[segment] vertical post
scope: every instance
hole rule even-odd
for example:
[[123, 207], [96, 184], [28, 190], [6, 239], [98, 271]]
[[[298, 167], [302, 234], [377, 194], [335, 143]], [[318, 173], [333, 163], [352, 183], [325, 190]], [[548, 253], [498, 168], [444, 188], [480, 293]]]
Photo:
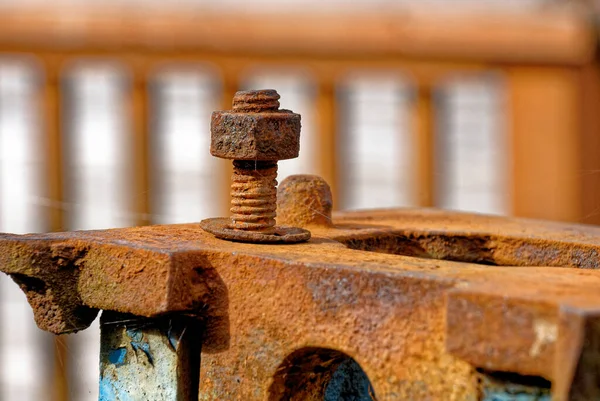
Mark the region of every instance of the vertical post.
[[[62, 152], [63, 140], [62, 135], [61, 94], [61, 65], [59, 60], [48, 57], [44, 60], [45, 74], [45, 80], [42, 91], [42, 104], [46, 134], [46, 147], [47, 151], [46, 158], [47, 186], [49, 203], [48, 210], [48, 222], [50, 231], [64, 231], [63, 194], [63, 161]], [[53, 375], [51, 397], [52, 401], [66, 401], [68, 397], [67, 356], [64, 336], [59, 336], [54, 339], [54, 362], [52, 367]]]
[[581, 222], [587, 224], [600, 224], [600, 134], [600, 89], [600, 67], [596, 64], [590, 64], [582, 68], [581, 76], [582, 98], [581, 116], [583, 121], [581, 146], [582, 158], [581, 169], [582, 191], [583, 195], [582, 204], [582, 217]]
[[567, 221], [578, 221], [581, 217], [581, 155], [580, 148], [581, 132], [580, 109], [581, 105], [580, 76], [575, 68], [544, 67], [515, 67], [509, 69], [508, 77], [509, 99], [509, 113], [511, 124], [513, 159], [513, 212], [516, 216]]
[[43, 103], [45, 122], [47, 150], [47, 185], [48, 197], [50, 201], [48, 209], [49, 227], [50, 231], [64, 231], [64, 212], [62, 206], [64, 201], [63, 194], [63, 168], [62, 145], [63, 141], [61, 129], [60, 67], [56, 61], [52, 60], [46, 62], [45, 67], [46, 78], [43, 89]]
[[147, 225], [151, 223], [150, 212], [150, 188], [149, 165], [149, 152], [150, 128], [148, 111], [149, 105], [149, 91], [148, 87], [147, 74], [144, 68], [136, 67], [133, 71], [133, 75], [131, 89], [131, 113], [133, 130], [134, 172], [134, 208], [136, 215], [136, 225]]
[[339, 208], [341, 201], [339, 197], [340, 193], [338, 182], [337, 162], [338, 158], [337, 137], [337, 113], [336, 90], [335, 79], [329, 76], [322, 77], [318, 84], [317, 97], [315, 104], [316, 110], [317, 133], [319, 154], [317, 155], [319, 175], [324, 178], [329, 185], [332, 193], [334, 210]]
[[417, 158], [415, 176], [415, 183], [417, 198], [417, 205], [421, 207], [430, 207], [435, 206], [435, 195], [434, 188], [435, 184], [434, 175], [434, 131], [435, 127], [434, 120], [433, 92], [431, 86], [422, 84], [417, 87], [412, 106], [411, 114], [413, 123], [413, 129], [416, 136], [415, 141]]

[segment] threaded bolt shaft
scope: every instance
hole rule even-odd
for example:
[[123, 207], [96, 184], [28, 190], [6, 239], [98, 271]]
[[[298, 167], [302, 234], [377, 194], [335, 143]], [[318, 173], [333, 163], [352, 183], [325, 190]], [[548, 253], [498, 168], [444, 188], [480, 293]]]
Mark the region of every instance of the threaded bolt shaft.
[[261, 112], [278, 111], [280, 104], [279, 102], [280, 96], [275, 90], [259, 90], [255, 91], [239, 91], [234, 95], [233, 102], [233, 111], [238, 112]]
[[275, 226], [277, 195], [277, 163], [268, 161], [237, 161], [233, 162], [234, 169], [232, 177], [231, 194], [231, 223], [230, 228], [242, 230], [259, 231], [267, 231]]

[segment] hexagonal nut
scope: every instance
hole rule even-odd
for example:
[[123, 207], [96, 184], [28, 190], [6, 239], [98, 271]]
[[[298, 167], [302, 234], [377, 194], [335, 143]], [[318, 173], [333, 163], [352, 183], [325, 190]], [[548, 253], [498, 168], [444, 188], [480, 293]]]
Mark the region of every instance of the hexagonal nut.
[[211, 154], [216, 157], [228, 159], [243, 160], [263, 160], [270, 161], [290, 159], [298, 157], [301, 125], [301, 116], [288, 110], [280, 110], [275, 112], [253, 113], [238, 113], [231, 111], [219, 111], [213, 112], [211, 120]]

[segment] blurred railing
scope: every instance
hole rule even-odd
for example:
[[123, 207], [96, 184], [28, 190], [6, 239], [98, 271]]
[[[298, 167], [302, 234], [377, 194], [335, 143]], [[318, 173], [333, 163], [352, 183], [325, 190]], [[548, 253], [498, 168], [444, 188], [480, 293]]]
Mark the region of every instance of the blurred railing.
[[[450, 76], [493, 72], [502, 75], [506, 95], [508, 159], [507, 188], [509, 213], [520, 216], [592, 223], [600, 223], [600, 86], [596, 55], [597, 37], [590, 17], [580, 10], [550, 7], [532, 12], [504, 11], [500, 12], [466, 11], [438, 14], [436, 10], [409, 9], [405, 11], [328, 14], [294, 14], [225, 12], [210, 10], [165, 10], [64, 8], [0, 9], [0, 53], [33, 57], [42, 72], [43, 82], [38, 93], [44, 130], [46, 209], [47, 230], [66, 230], [64, 203], [66, 182], [65, 127], [70, 120], [64, 88], [65, 75], [78, 60], [118, 61], [128, 72], [124, 109], [131, 125], [131, 154], [133, 187], [130, 205], [137, 224], [153, 223], [152, 154], [151, 80], [159, 69], [176, 64], [193, 65], [200, 63], [214, 71], [221, 96], [221, 108], [230, 109], [232, 96], [250, 71], [268, 68], [299, 68], [314, 81], [315, 144], [310, 148], [316, 171], [329, 182], [339, 204], [353, 179], [342, 174], [347, 165], [339, 155], [345, 140], [339, 82], [360, 70], [408, 77], [412, 88], [407, 111], [412, 130], [414, 163], [410, 168], [417, 206], [440, 206], [440, 185], [435, 162], [443, 129], [435, 95], [440, 83]], [[64, 351], [58, 346], [55, 387], [48, 399], [63, 400], [68, 398]], [[220, 178], [215, 196], [222, 200], [222, 214], [228, 210], [229, 164], [219, 162], [212, 173]]]

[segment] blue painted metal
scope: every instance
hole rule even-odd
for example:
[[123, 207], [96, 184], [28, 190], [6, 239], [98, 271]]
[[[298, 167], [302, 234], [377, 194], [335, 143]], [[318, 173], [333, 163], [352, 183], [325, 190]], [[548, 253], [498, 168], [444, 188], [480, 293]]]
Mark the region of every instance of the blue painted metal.
[[371, 401], [376, 400], [373, 388], [366, 374], [358, 364], [353, 359], [349, 357], [341, 363], [332, 374], [331, 379], [327, 384], [324, 393], [324, 401], [334, 401], [350, 399], [354, 401]]
[[541, 378], [529, 377], [525, 377], [513, 374], [509, 374], [487, 375], [483, 374], [481, 380], [482, 396], [481, 401], [551, 401], [550, 383]]
[[100, 401], [196, 401], [198, 396], [199, 365], [201, 340], [198, 321], [188, 316], [176, 316], [150, 319], [104, 311], [101, 321]]

